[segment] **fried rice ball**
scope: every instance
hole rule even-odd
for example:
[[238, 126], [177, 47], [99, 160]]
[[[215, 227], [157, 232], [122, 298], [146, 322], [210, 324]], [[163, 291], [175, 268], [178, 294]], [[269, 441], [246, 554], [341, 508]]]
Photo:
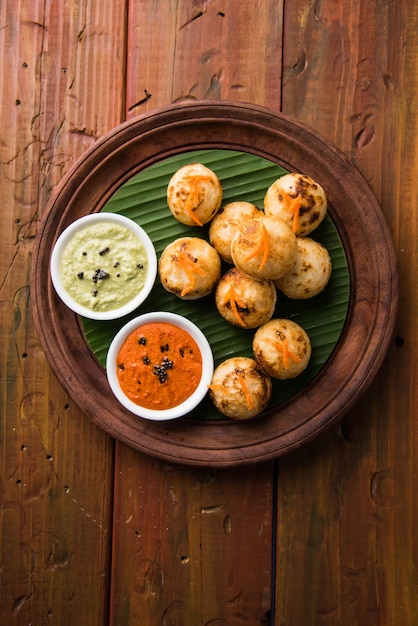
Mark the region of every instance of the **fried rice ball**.
[[289, 173], [278, 179], [269, 187], [264, 198], [264, 210], [266, 215], [275, 216], [284, 220], [292, 229], [297, 236], [306, 236], [316, 228], [323, 220], [327, 211], [327, 198], [324, 189], [309, 176], [296, 173]]
[[233, 263], [231, 252], [231, 241], [242, 221], [253, 217], [257, 217], [262, 214], [261, 210], [251, 203], [243, 201], [235, 201], [229, 203], [222, 207], [212, 220], [209, 229], [209, 238], [210, 242], [218, 252], [223, 260], [229, 263]]
[[253, 350], [255, 358], [267, 374], [275, 378], [284, 380], [294, 378], [301, 374], [307, 368], [311, 355], [311, 343], [309, 337], [304, 329], [293, 320], [276, 318], [269, 321], [256, 331], [253, 340]]
[[217, 175], [212, 170], [200, 163], [193, 163], [184, 166], [175, 172], [169, 182], [167, 189], [167, 200], [168, 206], [174, 217], [180, 222], [189, 226], [202, 226], [211, 220], [220, 208], [222, 200], [222, 187]]
[[228, 417], [237, 420], [248, 420], [253, 418], [264, 410], [270, 400], [272, 392], [272, 384], [270, 378], [254, 359], [246, 357], [233, 357], [224, 361], [215, 369], [209, 391], [210, 398], [218, 411]]
[[216, 288], [215, 295], [215, 300], [218, 311], [227, 321], [236, 326], [250, 329], [255, 328], [265, 323], [273, 316], [277, 299], [277, 291], [273, 281], [262, 281], [254, 279], [238, 268], [234, 267], [225, 273], [221, 278]]
[[192, 300], [204, 297], [213, 291], [220, 278], [221, 272], [221, 262], [218, 253], [207, 241], [196, 237], [182, 237], [172, 242], [166, 247], [161, 255], [158, 266], [159, 277], [164, 288], [184, 300]]
[[330, 256], [326, 248], [321, 244], [308, 237], [297, 237], [298, 251], [295, 262], [291, 270], [274, 282], [276, 287], [282, 291], [288, 297], [294, 299], [307, 299], [313, 297], [323, 291], [329, 282], [332, 270], [332, 265]]
[[296, 259], [297, 251], [297, 244], [296, 237], [289, 226], [282, 220], [275, 217], [264, 216], [247, 219], [241, 225], [238, 231], [234, 236], [231, 243], [231, 252], [234, 264], [255, 279], [264, 280], [275, 280], [285, 274], [293, 265]]

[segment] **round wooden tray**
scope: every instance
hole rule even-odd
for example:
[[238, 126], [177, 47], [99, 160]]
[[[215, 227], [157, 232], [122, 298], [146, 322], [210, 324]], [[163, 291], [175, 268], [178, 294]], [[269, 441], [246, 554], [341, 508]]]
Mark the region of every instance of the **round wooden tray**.
[[[143, 452], [173, 462], [218, 467], [257, 462], [279, 456], [307, 442], [344, 415], [367, 389], [386, 354], [393, 332], [398, 302], [398, 281], [395, 257], [390, 234], [380, 207], [363, 177], [341, 151], [301, 123], [254, 105], [224, 102], [195, 102], [166, 107], [123, 124], [95, 144], [75, 165], [61, 183], [47, 210], [36, 239], [32, 261], [31, 295], [36, 327], [47, 358], [58, 379], [77, 404], [97, 424], [114, 437]], [[189, 418], [163, 423], [146, 421], [135, 416], [121, 406], [111, 392], [104, 369], [92, 352], [86, 340], [80, 319], [59, 300], [51, 283], [49, 269], [51, 249], [62, 230], [78, 217], [101, 210], [114, 193], [135, 174], [165, 158], [188, 151], [213, 148], [247, 152], [269, 160], [289, 171], [305, 172], [325, 186], [329, 202], [329, 213], [339, 233], [348, 262], [351, 285], [350, 303], [344, 330], [333, 353], [321, 371], [305, 389], [290, 400], [268, 411], [256, 421], [238, 422], [230, 420], [193, 420]]]

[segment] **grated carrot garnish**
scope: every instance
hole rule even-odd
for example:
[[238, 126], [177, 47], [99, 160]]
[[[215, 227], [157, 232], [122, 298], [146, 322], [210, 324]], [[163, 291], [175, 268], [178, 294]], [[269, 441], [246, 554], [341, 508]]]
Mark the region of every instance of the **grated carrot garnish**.
[[238, 380], [247, 400], [248, 409], [253, 409], [254, 405], [252, 398], [247, 385], [244, 378], [240, 372], [237, 372], [237, 374]]
[[293, 202], [294, 198], [294, 197], [287, 193], [284, 189], [280, 189], [280, 195], [283, 202], [285, 203], [286, 207], [290, 207], [288, 206]]
[[185, 209], [190, 218], [199, 226], [203, 226], [203, 223], [198, 219], [193, 210], [193, 208], [195, 205], [195, 196], [190, 194], [189, 195], [185, 204]]
[[293, 218], [292, 229], [294, 233], [296, 233], [298, 228], [299, 222], [300, 211], [301, 201], [301, 197], [299, 194], [293, 201], [288, 208], [292, 212], [294, 216]]
[[210, 384], [209, 386], [208, 384], [208, 389], [213, 390], [217, 390], [222, 391], [226, 389], [223, 385], [219, 384]]
[[267, 230], [264, 224], [262, 224], [262, 230], [257, 242], [256, 246], [253, 250], [245, 259], [245, 261], [248, 261], [255, 257], [258, 254], [262, 252], [263, 254], [262, 259], [259, 266], [258, 271], [261, 271], [267, 261], [269, 252], [269, 239]]
[[181, 266], [190, 282], [190, 284], [181, 291], [181, 296], [183, 296], [190, 292], [194, 290], [196, 279], [196, 274], [199, 274], [201, 276], [205, 276], [205, 273], [203, 269], [197, 265], [195, 263], [190, 256], [183, 252], [178, 252], [178, 259], [180, 266]]
[[[237, 372], [238, 381], [245, 395], [248, 407], [251, 410], [254, 406], [252, 398], [247, 385], [244, 378], [240, 372]], [[226, 391], [229, 389], [223, 385], [219, 384], [210, 384], [208, 387], [209, 390], [217, 391], [216, 390], [222, 391]]]
[[192, 220], [199, 226], [203, 226], [203, 224], [194, 213], [193, 209], [196, 209], [199, 202], [199, 183], [209, 181], [211, 180], [211, 176], [198, 175], [194, 176], [187, 176], [182, 179], [189, 183], [189, 187], [190, 191], [185, 203], [185, 209]]
[[191, 286], [187, 286], [189, 287], [185, 287], [181, 292], [181, 297], [183, 297], [189, 293], [193, 291], [193, 287]]
[[276, 342], [273, 344], [282, 354], [283, 358], [283, 362], [285, 369], [289, 369], [289, 359], [291, 359], [294, 363], [298, 363], [302, 360], [289, 350], [288, 344], [288, 340], [286, 337], [281, 344]]
[[288, 342], [287, 337], [283, 342], [283, 350], [282, 352], [283, 356], [283, 360], [285, 369], [288, 369], [289, 365], [289, 357]]
[[290, 196], [283, 188], [280, 192], [282, 199], [285, 204], [287, 209], [294, 215], [293, 219], [292, 228], [293, 232], [296, 233], [298, 226], [299, 221], [300, 211], [301, 202], [302, 198], [300, 194], [295, 197]]
[[225, 304], [229, 301], [235, 318], [240, 326], [246, 327], [246, 324], [242, 318], [238, 310], [237, 305], [245, 309], [245, 304], [237, 298], [234, 290], [231, 284], [223, 300], [223, 304]]

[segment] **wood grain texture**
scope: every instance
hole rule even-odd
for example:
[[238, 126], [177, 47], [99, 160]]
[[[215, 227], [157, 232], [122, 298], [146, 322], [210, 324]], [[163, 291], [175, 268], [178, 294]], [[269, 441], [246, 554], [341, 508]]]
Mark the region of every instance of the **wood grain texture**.
[[[418, 312], [417, 241], [417, 175], [418, 7], [407, 0], [280, 1], [216, 0], [39, 1], [0, 2], [0, 200], [1, 254], [0, 305], [1, 338], [0, 493], [0, 620], [2, 624], [117, 625], [182, 625], [228, 626], [269, 623], [268, 609], [275, 604], [274, 626], [394, 626], [418, 622], [416, 457], [418, 392], [416, 323]], [[213, 97], [267, 105], [307, 123], [339, 146], [361, 171], [376, 193], [396, 242], [402, 296], [394, 341], [373, 385], [341, 424], [306, 446], [280, 460], [277, 481], [275, 464], [210, 472], [157, 461], [118, 444], [114, 461], [112, 440], [82, 415], [51, 373], [39, 343], [29, 309], [29, 265], [38, 221], [65, 171], [107, 131], [124, 119], [175, 101]], [[112, 479], [115, 483], [115, 506], [112, 502]], [[270, 564], [276, 549], [276, 572]], [[112, 517], [114, 549], [110, 544]]]
[[[412, 478], [417, 456], [416, 420], [417, 394], [417, 339], [415, 335], [417, 280], [417, 221], [413, 198], [416, 194], [416, 152], [417, 118], [412, 103], [417, 94], [416, 37], [418, 11], [408, 2], [342, 3], [321, 2], [309, 7], [302, 2], [287, 7], [284, 65], [283, 111], [295, 113], [340, 146], [360, 169], [373, 188], [385, 213], [395, 241], [401, 285], [401, 302], [394, 340], [385, 362], [368, 393], [342, 422], [340, 427], [303, 450], [281, 461], [279, 482], [277, 620], [281, 624], [364, 624], [377, 625], [415, 622], [417, 618], [416, 572], [417, 542], [414, 533], [417, 518], [416, 489]], [[298, 494], [289, 501], [289, 493]]]
[[[113, 580], [110, 624], [115, 625], [132, 623], [136, 615], [144, 626], [159, 622], [169, 624], [268, 624], [271, 617], [272, 583], [271, 555], [273, 463], [262, 464], [257, 470], [244, 468], [237, 472], [212, 473], [153, 461], [117, 443], [118, 470], [115, 474], [115, 527], [113, 559]], [[262, 8], [247, 0], [233, 3], [219, 2], [178, 2], [161, 16], [161, 5], [157, 3], [133, 2], [129, 17], [127, 92], [127, 117], [180, 100], [191, 98], [231, 98], [276, 105], [280, 97], [281, 45], [281, 2], [264, 3]], [[146, 475], [148, 485], [155, 484], [160, 498], [153, 504], [149, 501], [150, 492], [144, 490], [144, 500], [131, 501], [125, 497], [124, 477], [129, 472], [132, 477]], [[141, 556], [148, 555], [141, 581], [131, 579], [126, 573], [125, 561], [144, 540]], [[132, 516], [146, 524], [146, 534], [140, 539], [129, 531], [123, 521]], [[152, 596], [147, 583], [156, 566], [164, 576], [158, 589]], [[257, 59], [268, 75], [261, 89], [254, 77]], [[161, 519], [162, 506], [168, 514], [157, 524], [152, 524], [152, 517], [144, 517], [141, 511], [150, 511]], [[236, 48], [246, 48], [246, 54], [234, 55]], [[260, 33], [260, 41], [252, 37], [253, 32]], [[143, 101], [143, 93], [153, 96]]]
[[183, 624], [238, 623], [242, 621], [257, 624], [269, 623], [271, 592], [271, 525], [272, 492], [269, 473], [264, 465], [249, 472], [238, 470], [190, 469], [152, 459], [119, 444], [117, 448], [115, 497], [114, 549], [110, 624], [155, 623]]
[[[1, 142], [1, 268], [1, 387], [2, 391], [0, 460], [2, 480], [0, 490], [1, 565], [0, 622], [6, 624], [53, 623], [72, 624], [74, 615], [82, 615], [84, 624], [106, 624], [111, 512], [113, 441], [80, 413], [49, 370], [34, 329], [29, 307], [29, 269], [34, 236], [46, 203], [65, 170], [102, 133], [120, 121], [123, 65], [124, 57], [114, 53], [123, 45], [123, 15], [85, 3], [2, 2], [0, 9], [0, 32], [2, 91], [0, 114]], [[113, 93], [108, 89], [112, 75]], [[97, 65], [103, 68], [97, 76]]]
[[281, 87], [282, 14], [283, 10], [282, 0], [264, 3], [260, 6], [247, 0], [228, 2], [224, 0], [192, 0], [166, 3], [132, 0], [129, 4], [127, 82], [127, 113], [129, 117], [175, 102], [187, 100], [230, 100], [260, 104], [279, 110]]

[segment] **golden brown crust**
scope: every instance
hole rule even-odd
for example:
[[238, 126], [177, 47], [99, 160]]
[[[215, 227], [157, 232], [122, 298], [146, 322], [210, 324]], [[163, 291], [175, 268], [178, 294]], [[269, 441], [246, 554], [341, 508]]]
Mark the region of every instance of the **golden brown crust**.
[[235, 265], [255, 279], [264, 280], [275, 280], [287, 272], [294, 264], [297, 252], [297, 244], [296, 237], [289, 226], [283, 220], [270, 216], [262, 216], [262, 217], [245, 220], [231, 242], [231, 253]]
[[324, 189], [310, 177], [302, 174], [294, 173], [289, 173], [278, 179], [272, 184], [265, 194], [264, 203], [265, 214], [278, 217], [286, 222], [298, 236], [306, 236], [316, 228], [323, 220], [327, 211], [327, 198]]
[[201, 226], [211, 220], [220, 208], [222, 199], [222, 187], [216, 174], [201, 163], [193, 163], [184, 166], [175, 172], [169, 182], [167, 189], [167, 200], [168, 206], [174, 217], [183, 224], [191, 226]]
[[322, 244], [307, 237], [297, 237], [298, 252], [294, 265], [287, 273], [275, 281], [275, 286], [283, 292], [288, 297], [294, 299], [307, 299], [313, 297], [323, 291], [327, 285], [331, 276], [332, 268], [331, 259], [327, 250]]
[[222, 276], [216, 288], [215, 300], [218, 311], [227, 321], [236, 326], [249, 329], [258, 327], [266, 322], [273, 316], [277, 299], [277, 291], [273, 282], [256, 280], [251, 277], [235, 266]]
[[211, 222], [209, 229], [209, 239], [211, 243], [219, 253], [222, 259], [229, 263], [233, 263], [231, 252], [231, 241], [244, 220], [262, 215], [261, 210], [251, 203], [243, 201], [235, 201], [227, 204], [220, 209]]
[[232, 357], [219, 365], [215, 370], [209, 392], [211, 399], [217, 410], [226, 416], [238, 420], [247, 420], [253, 418], [264, 410], [270, 400], [272, 392], [272, 385], [270, 377], [265, 373], [255, 360], [247, 357]]
[[311, 342], [305, 330], [295, 322], [290, 319], [272, 319], [257, 330], [253, 339], [253, 349], [255, 358], [264, 370], [272, 377], [284, 380], [296, 377], [306, 369], [311, 356]]
[[167, 246], [161, 255], [158, 266], [158, 270], [161, 282], [164, 288], [182, 299], [188, 300], [197, 299], [205, 296], [213, 291], [220, 278], [221, 264], [219, 256], [215, 249], [205, 240], [195, 237], [183, 237], [174, 241]]

